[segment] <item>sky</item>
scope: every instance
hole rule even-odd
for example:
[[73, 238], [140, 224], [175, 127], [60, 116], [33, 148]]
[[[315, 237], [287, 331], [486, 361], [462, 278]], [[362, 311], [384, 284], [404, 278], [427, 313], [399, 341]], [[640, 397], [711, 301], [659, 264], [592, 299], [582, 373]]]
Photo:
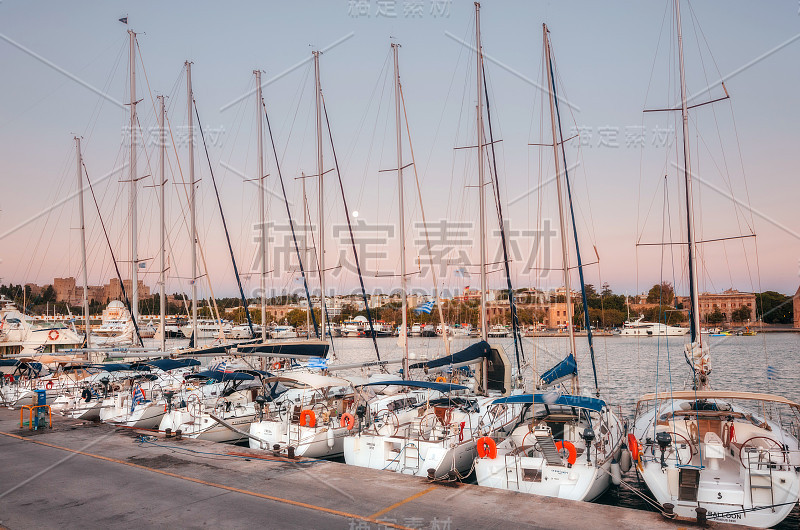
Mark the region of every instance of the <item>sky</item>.
[[[418, 178], [439, 287], [451, 293], [479, 285], [477, 266], [479, 253], [474, 28], [474, 3], [438, 1], [170, 2], [39, 3], [0, 1], [0, 67], [3, 73], [0, 124], [0, 283], [49, 283], [53, 277], [80, 276], [81, 267], [74, 135], [82, 136], [84, 162], [117, 260], [126, 278], [129, 268], [128, 28], [137, 32], [137, 109], [143, 141], [136, 151], [140, 277], [155, 290], [158, 273], [158, 155], [154, 96], [164, 94], [173, 142], [167, 147], [166, 204], [170, 248], [167, 291], [187, 291], [190, 280], [187, 198], [188, 158], [185, 60], [191, 61], [194, 96], [208, 146], [210, 167], [196, 130], [195, 158], [201, 295], [234, 296], [237, 289], [211, 176], [213, 170], [245, 292], [251, 296], [258, 287], [257, 115], [253, 69], [263, 70], [264, 97], [292, 215], [300, 238], [305, 237], [302, 183], [306, 182], [307, 212], [313, 226], [319, 226], [312, 50], [320, 50], [321, 83], [348, 209], [344, 209], [329, 141], [324, 138], [323, 208], [327, 289], [346, 293], [358, 286], [345, 220], [353, 222], [367, 291], [391, 291], [400, 285], [400, 244], [397, 175], [397, 163], [391, 42], [397, 42], [407, 122], [403, 121], [403, 152], [403, 180], [408, 277], [410, 289], [430, 291], [435, 282], [428, 266], [415, 174]], [[588, 283], [607, 283], [617, 292], [640, 293], [661, 280], [686, 293], [685, 250], [685, 233], [680, 112], [642, 113], [644, 109], [673, 108], [680, 103], [672, 1], [482, 2], [481, 28], [499, 187], [515, 287], [555, 288], [563, 284], [553, 148], [527, 145], [551, 143], [550, 116], [543, 70], [542, 23], [550, 30], [565, 148], [580, 248]], [[794, 292], [800, 282], [800, 218], [797, 214], [800, 105], [800, 14], [797, 2], [702, 1], [681, 3], [687, 90], [694, 105], [730, 95], [729, 99], [690, 110], [690, 150], [698, 240], [752, 236], [702, 244], [700, 282], [702, 291], [743, 290]], [[264, 133], [266, 214], [269, 227], [267, 289], [295, 292], [301, 287], [270, 137]], [[89, 284], [103, 284], [115, 274], [92, 195], [85, 196]], [[491, 186], [486, 186], [489, 287], [505, 288], [496, 208]], [[575, 245], [568, 225], [570, 265], [575, 266]]]

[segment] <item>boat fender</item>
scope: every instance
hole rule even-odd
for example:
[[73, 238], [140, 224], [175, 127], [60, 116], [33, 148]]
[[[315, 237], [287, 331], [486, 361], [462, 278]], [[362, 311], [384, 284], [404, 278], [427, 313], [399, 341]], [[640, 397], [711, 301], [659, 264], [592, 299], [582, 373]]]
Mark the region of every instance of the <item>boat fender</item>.
[[622, 481], [622, 476], [621, 465], [614, 459], [611, 464], [610, 471], [611, 469], [611, 476], [612, 482], [615, 486], [619, 486]]
[[306, 409], [301, 411], [299, 419], [299, 426], [308, 426], [312, 428], [316, 426], [316, 418], [315, 414], [312, 410]]
[[51, 390], [53, 387], [53, 383], [52, 381], [48, 381], [45, 386], [46, 390]]
[[625, 449], [620, 452], [620, 467], [622, 472], [625, 473], [630, 469], [632, 464], [631, 453]]
[[355, 417], [350, 413], [346, 412], [341, 416], [340, 421], [340, 426], [345, 427], [348, 431], [353, 429], [355, 424]]
[[87, 403], [89, 403], [90, 402], [92, 397], [92, 393], [88, 388], [84, 388], [81, 394], [81, 398]]
[[482, 437], [477, 440], [477, 449], [479, 458], [484, 458], [495, 459], [497, 456], [497, 449], [495, 441], [489, 437]]
[[569, 441], [565, 440], [563, 441], [557, 441], [555, 444], [556, 449], [559, 453], [566, 449], [568, 453], [567, 461], [570, 466], [575, 464], [577, 457], [577, 452], [575, 447], [573, 443]]
[[630, 456], [633, 461], [638, 461], [640, 456], [640, 450], [638, 441], [633, 433], [628, 433], [628, 445]]
[[335, 444], [334, 431], [330, 426], [327, 430], [327, 445], [329, 449], [333, 448]]

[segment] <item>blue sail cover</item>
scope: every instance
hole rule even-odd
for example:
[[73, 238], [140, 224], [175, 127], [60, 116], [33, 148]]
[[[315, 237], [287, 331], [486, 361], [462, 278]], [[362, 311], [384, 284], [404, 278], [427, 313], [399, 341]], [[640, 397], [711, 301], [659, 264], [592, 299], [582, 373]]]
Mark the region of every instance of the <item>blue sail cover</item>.
[[602, 399], [585, 396], [578, 396], [565, 394], [545, 393], [536, 393], [534, 394], [521, 394], [500, 398], [492, 402], [492, 404], [522, 404], [531, 403], [551, 406], [555, 406], [559, 405], [587, 409], [599, 412], [607, 405]]
[[438, 391], [442, 393], [446, 393], [458, 390], [467, 390], [465, 386], [448, 383], [442, 383], [423, 381], [398, 380], [394, 381], [378, 381], [365, 384], [360, 386], [403, 386], [413, 388], [428, 389]]
[[229, 381], [236, 381], [253, 380], [254, 378], [253, 374], [242, 372], [224, 372], [216, 370], [207, 370], [198, 373], [186, 375], [183, 379], [211, 379], [218, 382]]
[[410, 365], [408, 369], [421, 368], [436, 368], [444, 366], [452, 366], [457, 367], [476, 363], [484, 358], [488, 358], [491, 352], [491, 347], [486, 341], [480, 341], [456, 353], [449, 356], [439, 358], [431, 361], [415, 363]]
[[558, 364], [546, 372], [541, 376], [541, 380], [547, 385], [554, 384], [577, 374], [577, 364], [573, 355], [570, 353], [567, 357]]
[[166, 371], [200, 365], [198, 360], [190, 358], [183, 358], [177, 359], [163, 358], [154, 360], [144, 361], [132, 364], [132, 367], [138, 370], [148, 370], [153, 367]]

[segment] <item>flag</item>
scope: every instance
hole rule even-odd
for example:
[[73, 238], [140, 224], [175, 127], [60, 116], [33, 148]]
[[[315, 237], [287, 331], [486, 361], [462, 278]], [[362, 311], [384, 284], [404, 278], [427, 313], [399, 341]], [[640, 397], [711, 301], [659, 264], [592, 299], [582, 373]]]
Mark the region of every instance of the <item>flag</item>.
[[418, 306], [413, 310], [416, 313], [422, 313], [431, 314], [432, 311], [434, 306], [434, 302], [430, 300], [430, 302], [425, 303]]
[[141, 261], [138, 265], [138, 267], [143, 269], [146, 268], [146, 263], [142, 262]]
[[327, 360], [322, 358], [313, 358], [308, 360], [308, 367], [314, 369], [318, 369], [323, 370], [327, 369]]
[[128, 23], [128, 19], [127, 14], [126, 16], [118, 19], [121, 22], [127, 25]]
[[771, 366], [767, 366], [767, 379], [770, 380], [774, 380], [778, 378], [778, 371], [775, 367]]
[[228, 368], [227, 363], [226, 361], [221, 361], [216, 364], [209, 367], [209, 369], [213, 371], [217, 371], [225, 373], [233, 373], [234, 370], [232, 368]]
[[145, 395], [141, 387], [141, 385], [137, 384], [134, 389], [132, 403], [131, 411], [132, 413], [137, 404], [145, 402]]

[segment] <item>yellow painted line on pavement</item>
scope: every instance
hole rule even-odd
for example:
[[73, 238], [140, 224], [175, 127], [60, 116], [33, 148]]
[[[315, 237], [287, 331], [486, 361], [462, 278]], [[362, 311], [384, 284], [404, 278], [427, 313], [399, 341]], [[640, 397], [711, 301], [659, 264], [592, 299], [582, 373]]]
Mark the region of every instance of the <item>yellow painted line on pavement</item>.
[[424, 490], [416, 493], [406, 498], [383, 509], [369, 516], [370, 518], [375, 519], [397, 508], [402, 505], [414, 500], [436, 489], [436, 486], [432, 486]]
[[295, 500], [278, 497], [193, 478], [105, 456], [72, 449], [14, 434], [0, 431], [1, 435], [44, 446], [85, 456], [96, 459], [128, 466], [195, 483], [255, 497], [300, 507], [347, 518], [378, 524], [382, 526], [404, 530], [411, 530], [410, 528], [396, 524], [377, 520], [376, 516], [380, 515], [431, 490], [432, 488], [423, 491], [383, 510], [372, 516], [363, 516], [329, 508], [314, 505]]

